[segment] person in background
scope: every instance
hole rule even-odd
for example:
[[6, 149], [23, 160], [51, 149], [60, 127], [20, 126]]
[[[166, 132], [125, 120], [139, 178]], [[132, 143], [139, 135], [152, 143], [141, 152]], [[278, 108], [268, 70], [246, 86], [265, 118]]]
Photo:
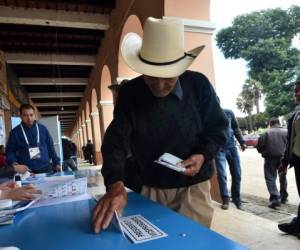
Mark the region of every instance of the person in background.
[[69, 167], [72, 171], [76, 171], [78, 170], [74, 160], [72, 159], [73, 151], [74, 150], [72, 145], [71, 141], [66, 138], [62, 138], [63, 157], [63, 171], [68, 171], [69, 169]]
[[86, 148], [86, 146], [82, 146], [82, 151], [84, 158], [85, 161], [88, 161], [87, 153]]
[[92, 140], [88, 140], [85, 148], [86, 152], [87, 159], [90, 164], [93, 164], [93, 145], [91, 141]]
[[[128, 148], [134, 158], [136, 166], [141, 176], [141, 194], [174, 210], [200, 223], [206, 227], [210, 227], [213, 215], [213, 210], [210, 193], [210, 179], [213, 173], [211, 162], [220, 146], [226, 143], [226, 134], [227, 120], [220, 106], [213, 88], [207, 77], [200, 73], [186, 70], [200, 53], [205, 46], [200, 46], [188, 52], [184, 51], [184, 27], [181, 20], [174, 18], [157, 19], [150, 17], [145, 21], [143, 38], [134, 33], [129, 33], [124, 37], [121, 47], [122, 56], [131, 68], [142, 75], [135, 78], [126, 83], [120, 88], [114, 112], [114, 117], [105, 134], [102, 146], [103, 164], [102, 171], [107, 192], [98, 203], [93, 212], [93, 226], [96, 233], [108, 227], [115, 210], [120, 214], [127, 203], [127, 196], [124, 184], [124, 169], [128, 155]], [[185, 173], [180, 173], [153, 162], [166, 152], [170, 153], [182, 159], [181, 165]]]
[[21, 173], [29, 170], [35, 173], [44, 173], [61, 170], [60, 161], [55, 151], [53, 141], [46, 127], [36, 121], [36, 117], [34, 107], [29, 104], [24, 104], [20, 106], [19, 110], [21, 118], [21, 123], [13, 129], [10, 133], [6, 148], [7, 163], [15, 168], [18, 168]]
[[75, 165], [78, 169], [77, 158], [77, 147], [75, 143], [71, 141], [72, 151], [72, 153], [71, 160], [72, 158], [75, 163]]
[[[294, 167], [296, 183], [299, 197], [300, 197], [300, 116], [299, 105], [292, 117], [288, 121], [288, 132], [286, 148], [284, 156], [279, 167], [279, 174], [284, 174], [287, 170], [287, 168], [290, 164], [290, 167]], [[300, 236], [300, 203], [299, 203], [297, 216], [293, 220], [288, 223], [282, 223], [278, 225], [279, 230], [292, 235]], [[297, 103], [300, 104], [300, 78], [295, 82], [294, 95]]]
[[0, 145], [0, 178], [10, 178], [14, 176], [17, 173], [23, 174], [25, 169], [23, 167], [17, 166], [12, 166], [7, 164], [6, 158], [5, 149], [4, 145]]
[[264, 133], [259, 137], [258, 142], [256, 146], [257, 151], [262, 154], [262, 156], [264, 159], [264, 174], [267, 187], [270, 195], [269, 199], [271, 203], [268, 207], [273, 208], [279, 207], [281, 203], [286, 203], [288, 195], [287, 190], [287, 184], [286, 173], [279, 175], [280, 187], [280, 194], [278, 191], [276, 184], [277, 174], [279, 165], [284, 154], [287, 141], [287, 129], [281, 127], [280, 122], [278, 118], [274, 117], [270, 119], [269, 124], [270, 128]]
[[236, 119], [234, 114], [232, 110], [227, 109], [223, 109], [228, 121], [227, 136], [227, 141], [225, 145], [221, 147], [216, 155], [215, 159], [218, 176], [219, 187], [222, 200], [222, 209], [229, 209], [229, 204], [230, 196], [228, 191], [227, 184], [226, 162], [228, 163], [230, 172], [232, 178], [231, 189], [231, 197], [233, 202], [239, 210], [241, 207], [240, 187], [241, 183], [241, 170], [239, 154], [236, 147], [235, 142], [235, 137], [239, 143], [243, 152], [247, 147], [244, 141]]

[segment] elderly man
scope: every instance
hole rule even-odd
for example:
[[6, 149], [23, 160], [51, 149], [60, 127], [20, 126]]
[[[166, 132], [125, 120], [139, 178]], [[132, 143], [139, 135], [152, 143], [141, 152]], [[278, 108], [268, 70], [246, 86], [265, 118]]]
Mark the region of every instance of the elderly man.
[[[46, 127], [40, 124], [36, 121], [35, 110], [30, 104], [23, 104], [19, 109], [21, 119], [21, 123], [11, 131], [7, 144], [6, 151], [8, 164], [14, 167], [16, 172], [23, 173], [29, 170], [35, 173], [45, 173], [50, 172], [53, 170], [60, 171], [60, 160], [57, 156], [54, 147], [53, 141]], [[51, 158], [52, 164], [50, 161]]]
[[[106, 132], [102, 146], [103, 162], [102, 172], [104, 177], [107, 192], [94, 209], [93, 216], [94, 229], [96, 233], [108, 226], [111, 220], [114, 210], [121, 212], [126, 204], [127, 198], [124, 186], [124, 167], [129, 148], [135, 162], [142, 184], [141, 194], [199, 222], [207, 227], [211, 225], [213, 214], [210, 192], [210, 179], [213, 173], [211, 161], [222, 144], [226, 143], [226, 131], [227, 123], [226, 118], [220, 106], [213, 88], [208, 80], [203, 74], [186, 70], [205, 46], [198, 47], [188, 52], [184, 52], [184, 34], [183, 25], [178, 19], [170, 18], [158, 19], [148, 18], [145, 23], [143, 40], [136, 34], [130, 33], [125, 36], [121, 47], [122, 55], [128, 65], [134, 70], [142, 75], [124, 84], [120, 89], [114, 113], [114, 118]], [[154, 163], [166, 151], [182, 159], [181, 165], [184, 169], [183, 174]]]

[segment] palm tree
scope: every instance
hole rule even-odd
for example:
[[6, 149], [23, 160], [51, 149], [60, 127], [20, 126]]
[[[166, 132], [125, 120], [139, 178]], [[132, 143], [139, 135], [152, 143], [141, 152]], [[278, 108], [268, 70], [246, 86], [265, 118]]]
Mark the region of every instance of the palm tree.
[[249, 131], [252, 131], [253, 129], [252, 117], [253, 103], [253, 99], [251, 98], [247, 98], [250, 97], [245, 94], [247, 92], [241, 92], [238, 98], [236, 103], [237, 107], [242, 113], [246, 113], [248, 116], [249, 127]]
[[252, 96], [249, 98], [253, 98], [254, 105], [256, 106], [256, 113], [259, 114], [260, 112], [259, 101], [261, 98], [261, 92], [262, 88], [260, 82], [257, 81], [251, 78], [249, 78], [248, 80], [247, 78], [245, 85], [244, 83], [243, 89], [244, 91], [244, 87], [247, 94], [248, 95]]
[[256, 113], [258, 114], [260, 113], [259, 102], [259, 101], [261, 97], [261, 84], [257, 81], [251, 78], [248, 78], [242, 88], [242, 92], [238, 96], [236, 104], [238, 108], [241, 112], [246, 113], [248, 116], [249, 126], [249, 130], [251, 131], [253, 130], [252, 113], [253, 107], [256, 106]]

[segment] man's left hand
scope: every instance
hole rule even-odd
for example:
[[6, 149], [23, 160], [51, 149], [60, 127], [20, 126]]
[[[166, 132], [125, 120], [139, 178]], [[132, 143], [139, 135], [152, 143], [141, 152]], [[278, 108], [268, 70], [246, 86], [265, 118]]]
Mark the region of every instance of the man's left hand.
[[190, 176], [194, 176], [199, 173], [199, 172], [205, 161], [204, 155], [202, 154], [195, 154], [193, 155], [192, 155], [187, 159], [181, 162], [181, 166], [185, 168], [186, 168], [184, 174]]
[[54, 169], [55, 171], [59, 172], [63, 171], [62, 170], [60, 165], [56, 165]]

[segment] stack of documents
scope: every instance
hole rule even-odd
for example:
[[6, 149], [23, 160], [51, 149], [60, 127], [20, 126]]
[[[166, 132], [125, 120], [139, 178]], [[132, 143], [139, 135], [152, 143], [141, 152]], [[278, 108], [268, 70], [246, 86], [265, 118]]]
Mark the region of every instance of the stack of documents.
[[32, 206], [37, 200], [34, 200], [30, 201], [22, 201], [14, 202], [13, 206], [11, 208], [5, 209], [0, 210], [0, 225], [8, 224], [12, 224], [13, 222], [14, 215], [19, 212], [23, 211]]

